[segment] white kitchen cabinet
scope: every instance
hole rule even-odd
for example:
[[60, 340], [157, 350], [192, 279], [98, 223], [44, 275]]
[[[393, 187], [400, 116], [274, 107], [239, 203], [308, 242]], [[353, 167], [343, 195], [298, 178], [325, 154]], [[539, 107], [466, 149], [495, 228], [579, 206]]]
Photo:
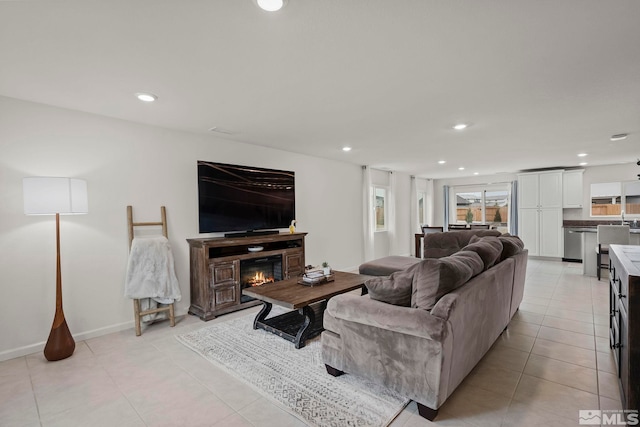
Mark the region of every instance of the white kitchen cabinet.
[[563, 257], [562, 213], [563, 201], [563, 171], [547, 171], [549, 172], [530, 173], [518, 175], [519, 234], [531, 256]]
[[554, 208], [542, 208], [540, 211], [540, 230], [539, 251], [541, 256], [557, 257], [562, 258], [564, 253], [563, 239], [564, 237], [562, 228], [563, 218], [562, 209]]
[[584, 169], [579, 170], [564, 171], [562, 178], [562, 182], [563, 188], [562, 192], [563, 202], [563, 208], [583, 208], [583, 177]]
[[547, 172], [539, 174], [539, 199], [541, 208], [562, 208], [563, 202], [563, 171], [557, 172]]
[[519, 199], [518, 201], [520, 209], [538, 208], [540, 204], [539, 193], [539, 174], [524, 174], [522, 175], [518, 175], [518, 195]]
[[539, 213], [538, 209], [525, 208], [519, 210], [519, 216], [518, 220], [519, 226], [518, 236], [521, 238], [529, 252], [530, 255], [534, 256], [539, 254], [539, 244], [538, 246], [540, 232], [539, 219]]

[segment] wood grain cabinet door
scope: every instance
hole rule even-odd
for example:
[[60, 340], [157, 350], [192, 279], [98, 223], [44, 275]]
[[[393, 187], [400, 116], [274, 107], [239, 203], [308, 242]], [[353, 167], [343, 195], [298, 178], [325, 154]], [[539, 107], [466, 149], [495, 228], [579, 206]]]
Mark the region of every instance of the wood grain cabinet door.
[[212, 263], [211, 267], [212, 304], [212, 308], [216, 310], [239, 303], [239, 260], [229, 261], [230, 262]]
[[302, 253], [294, 253], [292, 254], [285, 254], [285, 266], [284, 270], [285, 275], [285, 279], [292, 278], [301, 275], [303, 272], [303, 264]]

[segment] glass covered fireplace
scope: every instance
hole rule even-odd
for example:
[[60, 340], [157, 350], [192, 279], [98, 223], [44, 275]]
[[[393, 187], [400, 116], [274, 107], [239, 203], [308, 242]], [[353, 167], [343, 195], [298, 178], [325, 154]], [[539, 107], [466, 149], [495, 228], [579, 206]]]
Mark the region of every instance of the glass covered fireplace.
[[[282, 262], [282, 255], [275, 255], [266, 257], [245, 260], [241, 260], [240, 265], [240, 278], [241, 290], [250, 287], [259, 286], [263, 284], [278, 281], [283, 279]], [[255, 299], [241, 294], [241, 302], [246, 302]]]

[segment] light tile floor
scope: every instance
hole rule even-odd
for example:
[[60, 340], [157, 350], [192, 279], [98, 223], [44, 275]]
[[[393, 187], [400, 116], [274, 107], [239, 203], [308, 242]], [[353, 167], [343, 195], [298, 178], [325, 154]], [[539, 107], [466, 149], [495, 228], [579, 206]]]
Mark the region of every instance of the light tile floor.
[[[149, 326], [140, 338], [129, 330], [77, 343], [76, 350], [72, 358], [49, 364], [40, 353], [0, 362], [0, 425], [9, 427], [138, 426], [305, 426], [302, 422], [285, 412], [242, 382], [218, 369], [176, 341], [174, 335], [205, 326], [199, 319], [187, 315], [173, 329], [165, 322]], [[620, 401], [613, 361], [608, 345], [608, 281], [581, 276], [581, 264], [529, 260], [524, 300], [508, 329], [442, 407], [435, 426], [578, 426], [578, 409], [620, 409]], [[393, 427], [425, 426], [432, 424], [417, 415], [417, 406], [412, 402], [392, 423]], [[208, 323], [219, 322], [258, 311], [255, 308], [223, 316]]]

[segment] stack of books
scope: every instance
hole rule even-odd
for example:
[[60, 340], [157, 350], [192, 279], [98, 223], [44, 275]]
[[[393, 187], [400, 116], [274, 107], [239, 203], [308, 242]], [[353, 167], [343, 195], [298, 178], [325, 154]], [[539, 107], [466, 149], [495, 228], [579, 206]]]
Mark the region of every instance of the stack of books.
[[311, 284], [319, 283], [324, 281], [327, 279], [326, 278], [322, 270], [307, 270], [304, 274], [302, 278], [303, 282]]

